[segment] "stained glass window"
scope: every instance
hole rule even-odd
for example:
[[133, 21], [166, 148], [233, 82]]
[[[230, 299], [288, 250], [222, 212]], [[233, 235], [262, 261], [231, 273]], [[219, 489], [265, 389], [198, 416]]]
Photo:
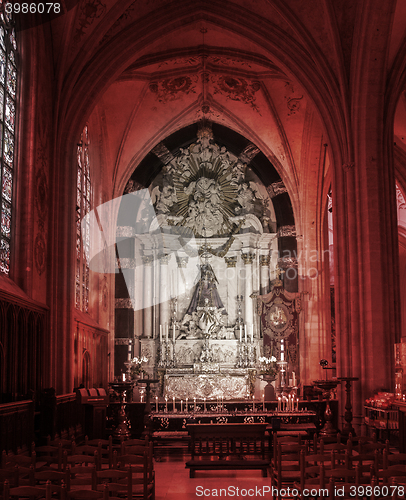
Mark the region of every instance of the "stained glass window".
[[4, 11], [5, 0], [0, 0], [0, 117], [0, 154], [1, 200], [0, 207], [1, 211], [0, 222], [0, 271], [9, 275], [10, 265], [10, 248], [12, 233], [12, 206], [13, 184], [15, 168], [14, 162], [15, 140], [16, 105], [18, 58], [16, 36], [11, 15]]
[[85, 126], [79, 143], [77, 147], [77, 175], [76, 198], [76, 215], [77, 219], [76, 234], [76, 284], [75, 288], [76, 300], [76, 308], [86, 312], [89, 310], [89, 287], [90, 275], [89, 264], [85, 256], [89, 254], [90, 236], [89, 220], [85, 216], [91, 211], [91, 190], [90, 169], [89, 152], [88, 147], [89, 143], [88, 128], [89, 127]]

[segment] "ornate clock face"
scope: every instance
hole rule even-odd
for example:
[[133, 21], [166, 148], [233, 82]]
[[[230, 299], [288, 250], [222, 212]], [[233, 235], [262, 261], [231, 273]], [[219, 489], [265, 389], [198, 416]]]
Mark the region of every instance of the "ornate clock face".
[[269, 321], [270, 325], [273, 330], [280, 331], [284, 330], [287, 326], [288, 322], [288, 313], [282, 305], [275, 304], [270, 308], [269, 317]]

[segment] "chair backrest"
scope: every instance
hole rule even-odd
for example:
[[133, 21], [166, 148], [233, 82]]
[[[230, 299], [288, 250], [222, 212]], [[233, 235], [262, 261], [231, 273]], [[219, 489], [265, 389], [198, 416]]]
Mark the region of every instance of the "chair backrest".
[[47, 500], [51, 500], [51, 483], [48, 481], [44, 487], [30, 486], [21, 486], [10, 488], [7, 480], [4, 485], [3, 496], [3, 500], [9, 500], [13, 498], [33, 498], [37, 499], [44, 498]]
[[99, 490], [101, 484], [106, 484], [109, 493], [112, 492], [116, 498], [121, 493], [125, 492], [128, 499], [132, 499], [132, 470], [130, 466], [128, 470], [110, 469], [99, 471], [94, 470], [92, 477], [92, 490]]

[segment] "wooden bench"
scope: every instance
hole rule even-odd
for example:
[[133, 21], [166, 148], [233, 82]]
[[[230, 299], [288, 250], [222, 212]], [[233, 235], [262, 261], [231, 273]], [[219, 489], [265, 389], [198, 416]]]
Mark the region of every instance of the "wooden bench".
[[217, 423], [215, 424], [188, 424], [187, 429], [191, 439], [190, 445], [191, 459], [186, 462], [186, 468], [190, 468], [190, 478], [195, 477], [195, 470], [214, 470], [261, 469], [263, 477], [267, 477], [267, 470], [270, 464], [269, 460], [265, 459], [265, 437], [266, 423]]

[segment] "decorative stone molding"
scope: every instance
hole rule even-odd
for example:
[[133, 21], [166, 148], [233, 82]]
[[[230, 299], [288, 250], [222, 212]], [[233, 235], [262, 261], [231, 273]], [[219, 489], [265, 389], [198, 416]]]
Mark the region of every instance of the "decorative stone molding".
[[245, 265], [247, 265], [252, 264], [255, 257], [255, 253], [249, 252], [247, 253], [242, 253], [242, 255], [241, 255]]
[[244, 163], [250, 163], [253, 158], [260, 152], [259, 148], [253, 144], [249, 143], [240, 154], [239, 159]]
[[121, 269], [134, 269], [136, 266], [136, 259], [132, 258], [120, 258], [120, 265]]
[[296, 229], [294, 225], [286, 225], [288, 226], [283, 226], [279, 228], [278, 233], [278, 237], [296, 237]]
[[127, 184], [124, 190], [124, 193], [127, 194], [143, 189], [144, 189], [144, 186], [139, 183], [134, 181], [135, 180], [130, 179], [127, 183]]
[[260, 254], [259, 259], [260, 266], [267, 267], [269, 266], [270, 260], [270, 256], [268, 255], [261, 255]]
[[186, 268], [188, 263], [189, 257], [185, 256], [186, 257], [176, 257], [176, 261], [177, 261], [178, 268]]
[[191, 93], [196, 93], [196, 85], [199, 78], [195, 75], [191, 76], [180, 76], [160, 81], [151, 82], [149, 86], [149, 90], [156, 95], [156, 99], [162, 104], [179, 99], [183, 95], [187, 95]]
[[115, 338], [114, 342], [116, 346], [117, 345], [128, 345], [132, 344], [132, 339], [126, 338]]
[[135, 236], [135, 228], [131, 226], [118, 226], [116, 230], [116, 237], [131, 237]]
[[174, 158], [173, 154], [168, 149], [162, 142], [158, 144], [150, 151], [154, 154], [162, 161], [164, 165], [171, 162]]
[[292, 257], [285, 257], [278, 259], [278, 265], [280, 269], [295, 268], [299, 267], [298, 266], [298, 263], [296, 258]]
[[142, 256], [143, 265], [147, 266], [151, 266], [154, 260], [154, 256], [152, 255], [146, 255]]
[[286, 193], [287, 189], [282, 180], [271, 184], [266, 188], [268, 193], [271, 198], [273, 198], [280, 194]]
[[237, 257], [235, 256], [231, 256], [233, 257], [226, 257], [224, 258], [227, 266], [227, 268], [235, 268], [236, 266], [237, 261]]
[[130, 298], [116, 298], [115, 301], [115, 308], [118, 309], [131, 309], [133, 308], [132, 301]]

